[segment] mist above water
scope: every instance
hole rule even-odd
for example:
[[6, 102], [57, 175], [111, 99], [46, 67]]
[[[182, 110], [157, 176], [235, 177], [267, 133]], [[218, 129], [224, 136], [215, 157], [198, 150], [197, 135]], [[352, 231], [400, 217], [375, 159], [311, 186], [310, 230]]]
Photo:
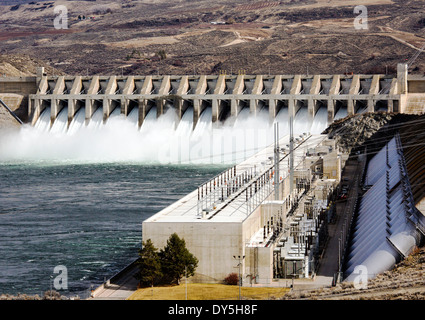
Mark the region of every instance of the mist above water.
[[[68, 111], [65, 107], [59, 114], [53, 125], [50, 128], [50, 108], [45, 108], [35, 126], [23, 125], [19, 131], [5, 132], [0, 136], [0, 161], [46, 161], [95, 163], [116, 162], [132, 162], [166, 164], [231, 164], [240, 162], [273, 143], [273, 125], [269, 121], [268, 109], [264, 109], [256, 116], [250, 115], [247, 108], [243, 109], [236, 118], [231, 117], [220, 123], [212, 123], [212, 108], [205, 108], [194, 128], [193, 121], [193, 108], [188, 108], [179, 122], [174, 108], [169, 108], [167, 112], [158, 118], [156, 108], [151, 108], [140, 129], [137, 124], [138, 108], [133, 109], [127, 117], [121, 114], [119, 107], [113, 111], [104, 125], [102, 108], [96, 110], [88, 125], [85, 125], [85, 112], [83, 108], [79, 110], [67, 129]], [[327, 110], [320, 107], [312, 123], [308, 119], [307, 108], [301, 108], [297, 113], [294, 120], [294, 134], [301, 134], [305, 132], [321, 133], [327, 126]], [[274, 120], [279, 123], [280, 138], [289, 133], [288, 109], [283, 107]]]

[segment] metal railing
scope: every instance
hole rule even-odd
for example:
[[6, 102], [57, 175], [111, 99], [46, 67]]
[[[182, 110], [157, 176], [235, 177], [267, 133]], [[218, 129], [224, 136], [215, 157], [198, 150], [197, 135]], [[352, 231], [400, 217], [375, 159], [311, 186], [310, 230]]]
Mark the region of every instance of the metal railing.
[[[235, 166], [221, 173], [199, 187], [198, 188], [198, 199], [197, 212], [199, 216], [211, 218], [224, 209], [229, 207], [233, 208], [232, 215], [238, 212], [242, 212], [248, 215], [258, 208], [266, 199], [270, 197], [275, 190], [275, 182], [274, 178], [275, 174], [275, 166], [272, 162], [267, 168], [259, 172], [256, 165], [250, 168], [246, 169], [241, 173], [237, 174]], [[307, 137], [299, 142], [294, 148], [295, 150], [311, 137]], [[279, 157], [279, 167], [283, 160], [287, 158], [290, 154]], [[214, 211], [213, 215], [208, 215]]]
[[252, 176], [253, 173], [251, 169], [250, 174], [238, 175], [236, 170], [236, 166], [229, 169], [222, 172], [203, 184], [198, 187], [198, 205], [197, 209], [199, 215], [203, 211], [208, 212], [213, 211], [217, 204], [222, 202], [226, 200], [232, 194], [238, 190], [243, 185], [244, 181], [248, 176]]

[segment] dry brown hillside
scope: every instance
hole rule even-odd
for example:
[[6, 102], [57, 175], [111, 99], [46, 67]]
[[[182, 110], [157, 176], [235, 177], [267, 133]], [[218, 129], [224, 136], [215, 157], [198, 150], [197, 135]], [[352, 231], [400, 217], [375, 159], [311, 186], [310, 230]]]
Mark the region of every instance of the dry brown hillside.
[[44, 62], [27, 55], [5, 54], [0, 55], [0, 77], [16, 77], [31, 76], [36, 75], [37, 69], [39, 67], [45, 67], [47, 72], [50, 74], [55, 74], [57, 75], [64, 74], [64, 72], [48, 65]]
[[[231, 73], [243, 72], [251, 74], [301, 73], [394, 72], [396, 64], [412, 57], [425, 42], [425, 23], [424, 4], [422, 0], [310, 0], [259, 1], [245, 0], [226, 1], [222, 0], [195, 0], [167, 1], [159, 0], [117, 1], [100, 0], [96, 1], [54, 1], [30, 2], [26, 4], [0, 6], [0, 54], [22, 54], [42, 60], [47, 64], [69, 74], [181, 74], [226, 72]], [[368, 30], [358, 30], [354, 28], [355, 15], [354, 10], [355, 5], [366, 5], [368, 12]], [[54, 8], [58, 5], [65, 5], [68, 10], [68, 29], [54, 29], [53, 22], [56, 16]], [[412, 72], [421, 73], [425, 71], [425, 59], [422, 54], [412, 67]]]

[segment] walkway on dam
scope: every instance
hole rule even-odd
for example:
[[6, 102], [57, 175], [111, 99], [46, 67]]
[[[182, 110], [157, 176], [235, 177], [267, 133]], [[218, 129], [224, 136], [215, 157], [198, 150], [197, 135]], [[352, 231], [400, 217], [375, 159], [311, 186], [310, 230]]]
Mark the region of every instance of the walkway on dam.
[[126, 269], [117, 275], [116, 274], [117, 279], [110, 284], [104, 284], [95, 290], [94, 294], [92, 296], [89, 300], [125, 300], [134, 293], [137, 289], [138, 281], [134, 277], [137, 271], [137, 265], [132, 265], [131, 268]]

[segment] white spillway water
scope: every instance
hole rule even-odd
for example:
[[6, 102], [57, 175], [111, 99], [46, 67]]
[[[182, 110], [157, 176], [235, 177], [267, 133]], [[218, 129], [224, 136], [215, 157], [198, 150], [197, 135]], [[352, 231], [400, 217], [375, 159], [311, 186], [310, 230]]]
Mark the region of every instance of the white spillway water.
[[50, 115], [51, 111], [50, 107], [47, 107], [41, 114], [39, 118], [34, 127], [36, 129], [39, 131], [46, 131], [49, 129], [50, 123]]
[[103, 109], [101, 108], [97, 108], [95, 112], [93, 114], [88, 124], [88, 128], [96, 129], [96, 128], [100, 127], [103, 121]]
[[68, 110], [67, 108], [63, 108], [59, 113], [57, 116], [57, 117], [50, 130], [51, 133], [60, 134], [66, 133], [67, 129], [68, 115]]
[[313, 121], [310, 131], [313, 134], [319, 134], [326, 128], [327, 120], [327, 109], [322, 107], [318, 109], [314, 118]]
[[68, 133], [71, 135], [76, 134], [78, 131], [82, 129], [85, 124], [85, 109], [81, 108], [80, 108], [77, 112], [72, 120], [68, 129]]
[[344, 118], [348, 116], [348, 112], [346, 107], [340, 107], [338, 111], [336, 113], [334, 117], [334, 120], [338, 120]]
[[[0, 135], [0, 161], [21, 160], [80, 162], [133, 162], [171, 164], [228, 164], [239, 163], [274, 142], [273, 124], [269, 122], [268, 108], [264, 108], [255, 116], [250, 115], [249, 108], [243, 108], [237, 117], [223, 122], [212, 123], [212, 111], [209, 106], [202, 112], [195, 127], [193, 123], [193, 109], [189, 106], [179, 122], [175, 109], [170, 108], [161, 116], [157, 118], [157, 109], [153, 106], [147, 114], [140, 128], [138, 127], [139, 109], [134, 107], [126, 118], [118, 107], [113, 110], [104, 124], [103, 118], [103, 108], [96, 109], [87, 125], [85, 118], [85, 108], [79, 108], [68, 128], [68, 109], [64, 108], [59, 114], [51, 127], [50, 124], [50, 108], [45, 108], [34, 127], [27, 124], [22, 126], [18, 132], [10, 132]], [[326, 112], [320, 109], [312, 125], [308, 118], [307, 108], [301, 108], [297, 113], [294, 120], [294, 134], [298, 135], [307, 132], [319, 133], [327, 127]], [[289, 134], [288, 108], [282, 108], [275, 119], [279, 124], [279, 137]]]
[[124, 117], [121, 115], [121, 111], [119, 107], [118, 107], [114, 109], [109, 116], [107, 120], [108, 121], [110, 121], [114, 119], [120, 117]]
[[133, 108], [129, 114], [128, 113], [127, 121], [131, 122], [134, 127], [137, 128], [138, 126], [138, 122], [139, 112], [138, 108]]
[[300, 108], [296, 114], [294, 118], [294, 134], [299, 134], [306, 133], [310, 132], [311, 125], [308, 114], [308, 109], [306, 108]]
[[144, 134], [147, 134], [149, 131], [154, 130], [157, 119], [157, 110], [154, 106], [153, 108], [151, 108], [145, 117], [141, 127], [140, 132]]
[[288, 109], [287, 107], [280, 109], [280, 110], [276, 116], [275, 122], [279, 123], [279, 134], [280, 136], [289, 134], [290, 132], [289, 122], [288, 113]]

